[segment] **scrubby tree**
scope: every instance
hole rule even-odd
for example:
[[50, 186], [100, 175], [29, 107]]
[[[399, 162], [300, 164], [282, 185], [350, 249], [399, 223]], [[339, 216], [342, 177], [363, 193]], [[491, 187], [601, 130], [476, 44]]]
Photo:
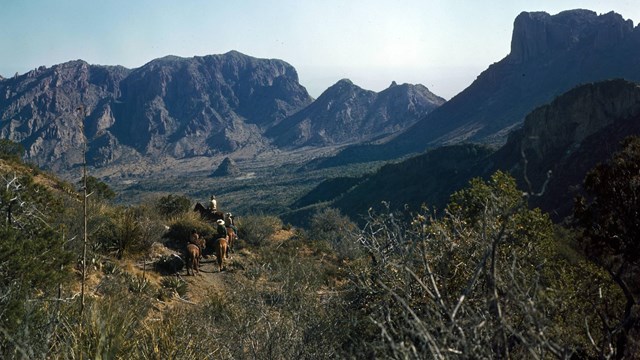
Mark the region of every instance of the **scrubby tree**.
[[283, 229], [283, 225], [282, 221], [279, 217], [270, 215], [248, 215], [241, 218], [243, 219], [238, 223], [239, 229], [239, 238], [242, 239], [249, 244], [258, 246], [266, 243], [269, 238], [275, 234], [279, 230]]
[[8, 139], [0, 139], [0, 158], [10, 160], [20, 160], [25, 152], [24, 148], [22, 144], [12, 141]]
[[162, 197], [158, 200], [156, 205], [158, 210], [161, 215], [167, 218], [179, 215], [185, 213], [190, 210], [191, 204], [191, 200], [185, 196], [169, 194], [169, 195]]
[[108, 208], [101, 210], [102, 215], [93, 219], [92, 224], [96, 230], [93, 236], [96, 240], [96, 248], [107, 254], [112, 254], [121, 259], [128, 254], [134, 255], [142, 253], [150, 248], [153, 241], [160, 240], [163, 228], [161, 224], [148, 216], [148, 208], [137, 206], [120, 207]]
[[[115, 198], [116, 194], [107, 184], [100, 180], [92, 176], [87, 176], [86, 187], [87, 185], [87, 194], [90, 194], [90, 199], [97, 201], [111, 200]], [[79, 183], [81, 187], [84, 183], [82, 179]]]
[[330, 244], [341, 258], [353, 258], [359, 255], [357, 244], [353, 239], [353, 234], [357, 229], [355, 224], [348, 217], [344, 215], [337, 209], [328, 207], [318, 210], [311, 218], [309, 232], [309, 236], [311, 240], [325, 242]]
[[584, 188], [588, 197], [579, 197], [576, 202], [575, 213], [576, 224], [581, 230], [581, 240], [589, 257], [608, 271], [611, 277], [624, 293], [626, 303], [622, 314], [612, 318], [603, 313], [603, 326], [610, 335], [600, 346], [604, 354], [608, 354], [607, 348], [611, 348], [615, 358], [632, 357], [640, 354], [640, 343], [637, 339], [640, 335], [640, 279], [638, 275], [640, 268], [640, 138], [632, 137], [625, 140], [622, 145], [622, 150], [615, 154], [609, 162], [598, 165], [585, 177]]
[[0, 207], [7, 218], [0, 226], [0, 358], [42, 358], [46, 351], [48, 341], [47, 330], [51, 324], [48, 317], [51, 300], [57, 296], [58, 286], [69, 280], [72, 273], [70, 269], [73, 258], [57, 225], [60, 214], [64, 213], [61, 202], [44, 187], [35, 183], [30, 175], [21, 175], [2, 172], [0, 176]]

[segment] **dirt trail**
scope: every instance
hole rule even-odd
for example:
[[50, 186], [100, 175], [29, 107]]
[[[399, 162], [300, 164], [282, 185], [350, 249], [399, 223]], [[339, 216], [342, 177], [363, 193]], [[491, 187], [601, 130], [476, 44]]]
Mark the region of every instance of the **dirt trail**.
[[180, 271], [180, 277], [189, 284], [189, 290], [185, 298], [194, 303], [199, 304], [212, 293], [222, 293], [237, 280], [234, 279], [239, 275], [237, 271], [231, 267], [231, 261], [239, 255], [235, 254], [231, 259], [226, 259], [225, 264], [227, 269], [220, 272], [218, 268], [218, 264], [214, 256], [202, 259], [200, 265], [200, 273], [196, 275], [186, 275], [186, 268]]

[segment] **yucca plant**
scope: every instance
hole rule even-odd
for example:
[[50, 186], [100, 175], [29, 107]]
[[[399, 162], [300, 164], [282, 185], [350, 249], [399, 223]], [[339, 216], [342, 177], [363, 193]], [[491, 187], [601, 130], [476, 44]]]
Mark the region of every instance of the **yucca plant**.
[[166, 277], [162, 279], [161, 284], [164, 288], [171, 290], [178, 294], [182, 298], [188, 291], [188, 283], [185, 281], [177, 277]]

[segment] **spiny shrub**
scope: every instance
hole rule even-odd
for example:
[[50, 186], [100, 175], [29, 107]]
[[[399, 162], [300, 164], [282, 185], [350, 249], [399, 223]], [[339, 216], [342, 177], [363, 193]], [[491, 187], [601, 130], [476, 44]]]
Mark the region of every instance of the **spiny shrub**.
[[177, 277], [166, 277], [162, 279], [161, 284], [163, 287], [172, 291], [182, 297], [187, 294], [188, 288], [188, 283], [185, 281]]

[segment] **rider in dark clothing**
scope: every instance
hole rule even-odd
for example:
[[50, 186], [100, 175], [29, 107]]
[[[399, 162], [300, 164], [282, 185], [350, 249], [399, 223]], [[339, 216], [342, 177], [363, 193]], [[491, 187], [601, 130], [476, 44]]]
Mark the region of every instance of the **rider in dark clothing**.
[[228, 236], [224, 221], [220, 219], [221, 220], [217, 220], [217, 232], [218, 238], [223, 238], [228, 239]]

